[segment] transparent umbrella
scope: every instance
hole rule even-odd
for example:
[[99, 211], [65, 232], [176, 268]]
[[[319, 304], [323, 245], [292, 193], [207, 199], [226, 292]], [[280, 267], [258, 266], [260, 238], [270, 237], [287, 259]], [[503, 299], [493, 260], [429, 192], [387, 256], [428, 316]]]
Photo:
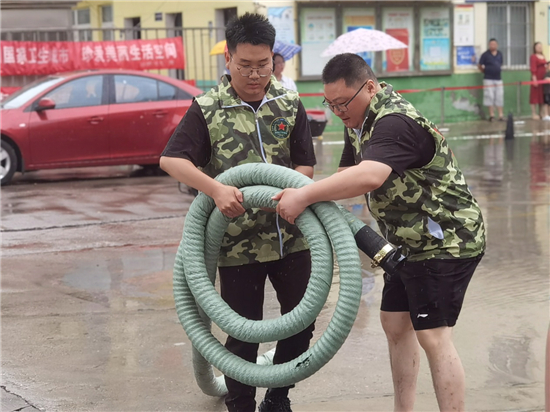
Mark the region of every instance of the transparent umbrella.
[[406, 44], [387, 34], [379, 30], [359, 28], [341, 35], [336, 39], [322, 52], [321, 56], [326, 57], [344, 53], [355, 53], [381, 51], [408, 48]]

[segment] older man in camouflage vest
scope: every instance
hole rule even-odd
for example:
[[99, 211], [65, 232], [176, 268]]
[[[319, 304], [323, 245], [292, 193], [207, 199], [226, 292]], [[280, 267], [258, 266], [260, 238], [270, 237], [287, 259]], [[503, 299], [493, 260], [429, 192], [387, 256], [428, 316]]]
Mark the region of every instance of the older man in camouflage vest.
[[[224, 237], [218, 263], [222, 298], [240, 315], [255, 320], [262, 320], [265, 280], [269, 277], [281, 306], [281, 313], [288, 313], [301, 301], [309, 280], [311, 264], [308, 244], [296, 227], [279, 218], [274, 212], [256, 209], [244, 210], [242, 205], [243, 195], [237, 188], [223, 185], [214, 179], [217, 175], [230, 168], [241, 164], [257, 162], [272, 163], [292, 168], [312, 178], [315, 159], [310, 129], [305, 110], [296, 92], [284, 89], [272, 75], [272, 51], [275, 39], [275, 29], [264, 16], [249, 13], [230, 22], [226, 28], [227, 50], [225, 56], [227, 68], [230, 74], [222, 77], [221, 83], [195, 100], [171, 138], [161, 158], [161, 167], [178, 180], [212, 197], [220, 211], [227, 216], [233, 218]], [[225, 402], [230, 412], [255, 412], [255, 388], [226, 377], [228, 392]], [[307, 329], [278, 343], [274, 357], [274, 364], [283, 363], [293, 359], [308, 349], [314, 326], [310, 325]], [[260, 412], [279, 411], [291, 411], [287, 388], [270, 388], [259, 408]], [[243, 342], [228, 336], [226, 347], [233, 353], [251, 362], [256, 362], [258, 344]]]
[[337, 174], [300, 189], [286, 189], [275, 197], [279, 202], [277, 210], [290, 223], [309, 205], [316, 202], [349, 198], [365, 194], [370, 211], [388, 241], [402, 247], [407, 260], [398, 276], [384, 275], [384, 287], [381, 306], [381, 322], [388, 339], [395, 395], [394, 400], [395, 411], [413, 411], [419, 363], [419, 344], [424, 350], [428, 358], [440, 411], [464, 411], [465, 384], [464, 370], [452, 340], [452, 331], [461, 309], [466, 289], [485, 248], [485, 231], [481, 212], [447, 143], [435, 126], [387, 84], [378, 82], [371, 69], [362, 58], [354, 54], [341, 54], [330, 60], [323, 71], [325, 103], [345, 124], [345, 146]]

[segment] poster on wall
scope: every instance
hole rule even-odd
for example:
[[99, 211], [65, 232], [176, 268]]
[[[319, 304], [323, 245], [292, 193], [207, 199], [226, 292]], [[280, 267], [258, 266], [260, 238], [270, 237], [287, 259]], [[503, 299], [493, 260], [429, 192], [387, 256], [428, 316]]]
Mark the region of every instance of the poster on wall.
[[292, 5], [287, 7], [268, 7], [267, 14], [268, 19], [276, 30], [276, 38], [283, 43], [295, 44], [294, 17], [294, 11]]
[[454, 11], [454, 46], [470, 46], [474, 45], [474, 9], [473, 5], [456, 5]]
[[314, 75], [320, 75], [324, 66], [331, 57], [320, 57], [321, 53], [332, 43], [336, 37], [335, 10], [331, 9], [305, 8], [301, 12], [301, 37], [302, 55], [301, 64], [303, 76]]
[[[389, 34], [408, 45], [414, 44], [414, 25], [413, 12], [412, 8], [392, 8], [383, 10], [383, 27], [385, 32]], [[388, 51], [384, 53], [383, 70], [387, 72], [406, 71], [412, 70], [413, 64], [413, 52], [406, 49]]]
[[[408, 48], [402, 49], [386, 50], [387, 71], [390, 72], [409, 71], [409, 62]], [[408, 45], [409, 38], [409, 34], [407, 29], [386, 29], [386, 33]]]
[[449, 39], [441, 38], [424, 38], [422, 42], [422, 56], [420, 64], [422, 70], [445, 70], [450, 69], [449, 59], [450, 49], [450, 44]]
[[441, 70], [448, 70], [451, 68], [450, 55], [450, 21], [448, 8], [425, 8], [421, 10], [421, 48], [420, 69], [424, 71]]
[[[349, 32], [359, 28], [370, 29], [375, 29], [375, 14], [374, 9], [355, 9], [344, 9], [343, 18], [343, 32]], [[371, 68], [374, 68], [374, 53], [371, 52], [356, 53], [362, 57]]]
[[460, 67], [464, 68], [468, 66], [472, 66], [475, 67], [477, 62], [475, 47], [473, 46], [457, 46], [456, 50], [457, 52], [456, 62], [457, 66], [462, 66]]

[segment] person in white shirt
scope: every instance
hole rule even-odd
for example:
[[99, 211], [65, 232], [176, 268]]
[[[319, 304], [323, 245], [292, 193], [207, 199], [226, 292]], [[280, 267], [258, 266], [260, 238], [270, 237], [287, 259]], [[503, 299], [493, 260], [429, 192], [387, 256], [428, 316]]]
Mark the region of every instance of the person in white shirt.
[[287, 77], [282, 74], [284, 70], [285, 66], [285, 60], [283, 56], [278, 53], [273, 53], [273, 73], [276, 78], [282, 85], [284, 87], [290, 90], [297, 91], [297, 88], [295, 83], [292, 79]]

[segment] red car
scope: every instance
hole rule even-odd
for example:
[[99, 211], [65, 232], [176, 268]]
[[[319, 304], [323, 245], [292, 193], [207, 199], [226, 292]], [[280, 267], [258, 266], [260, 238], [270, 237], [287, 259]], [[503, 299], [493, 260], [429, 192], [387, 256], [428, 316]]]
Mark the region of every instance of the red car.
[[193, 97], [203, 92], [199, 89], [176, 79], [139, 71], [123, 70], [98, 70], [53, 75], [37, 80], [1, 101], [1, 131], [0, 176], [2, 185], [9, 183], [15, 173], [43, 169], [136, 164], [141, 165], [158, 165], [160, 155], [170, 137], [191, 104]]

